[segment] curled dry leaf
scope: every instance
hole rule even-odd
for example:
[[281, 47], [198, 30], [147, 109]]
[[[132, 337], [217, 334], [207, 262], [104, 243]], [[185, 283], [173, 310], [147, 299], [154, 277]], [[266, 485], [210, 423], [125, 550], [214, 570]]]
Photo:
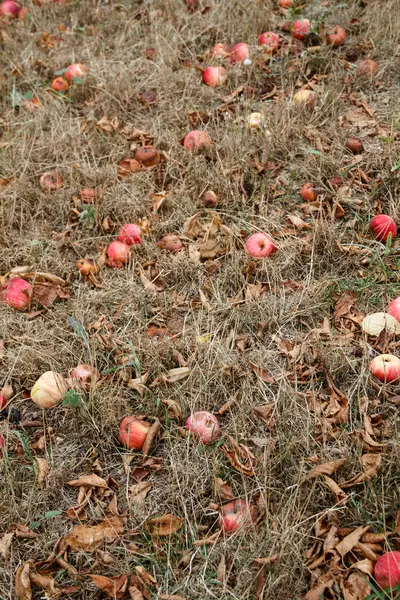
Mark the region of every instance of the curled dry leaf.
[[129, 492], [129, 497], [131, 501], [135, 504], [139, 505], [143, 505], [146, 497], [152, 487], [152, 482], [147, 482], [142, 481], [130, 487]]
[[157, 193], [152, 194], [151, 198], [153, 203], [152, 208], [152, 214], [157, 216], [158, 212], [165, 202], [168, 196], [168, 192], [166, 191], [162, 191]]
[[4, 534], [0, 540], [0, 555], [3, 556], [4, 560], [7, 561], [9, 557], [10, 550], [12, 541], [12, 539], [14, 536], [14, 532], [10, 532], [12, 533], [8, 533]]
[[193, 541], [193, 546], [198, 547], [202, 547], [215, 544], [217, 542], [221, 535], [221, 531], [218, 531], [213, 534], [204, 538], [197, 540]]
[[170, 399], [161, 399], [162, 402], [167, 409], [169, 419], [180, 421], [183, 420], [184, 415], [183, 412], [182, 408], [178, 401]]
[[233, 499], [234, 495], [233, 494], [232, 487], [229, 483], [225, 482], [220, 478], [216, 477], [214, 481], [214, 492], [216, 496], [220, 498], [229, 500]]
[[400, 334], [400, 324], [395, 317], [387, 313], [382, 312], [378, 312], [366, 316], [361, 323], [361, 327], [363, 331], [369, 335], [373, 336], [377, 336], [384, 330], [397, 335]]
[[359, 572], [352, 572], [347, 578], [344, 582], [343, 590], [344, 594], [344, 600], [364, 600], [370, 595], [371, 591], [369, 584], [364, 575]]
[[161, 426], [160, 422], [156, 419], [149, 429], [143, 446], [142, 451], [143, 457], [147, 457], [151, 450], [154, 441], [157, 435], [160, 430]]
[[69, 481], [66, 485], [74, 487], [96, 487], [106, 489], [109, 487], [106, 481], [102, 478], [95, 474], [90, 474], [92, 475], [82, 476], [76, 480]]
[[281, 557], [279, 554], [275, 554], [268, 557], [260, 558], [254, 558], [253, 560], [253, 564], [259, 566], [264, 566], [273, 564], [278, 561], [279, 561]]
[[320, 577], [318, 581], [307, 593], [304, 597], [304, 600], [321, 600], [326, 589], [330, 589], [333, 585], [335, 581], [333, 577], [329, 573]]
[[247, 477], [254, 476], [255, 472], [254, 470], [257, 460], [248, 447], [237, 442], [230, 435], [226, 436], [227, 442], [222, 446], [222, 450], [233, 468]]
[[119, 125], [119, 119], [116, 117], [109, 119], [105, 116], [103, 116], [100, 120], [96, 122], [96, 126], [103, 131], [110, 133], [115, 131], [118, 129]]
[[308, 479], [312, 479], [317, 477], [321, 475], [330, 475], [343, 466], [347, 461], [347, 459], [336, 459], [338, 460], [331, 461], [318, 465], [309, 472], [306, 477]]
[[161, 381], [165, 383], [174, 383], [188, 377], [192, 370], [188, 367], [179, 367], [177, 368], [171, 369], [165, 373], [160, 376]]
[[164, 594], [159, 594], [158, 596], [159, 600], [186, 600], [182, 596], [173, 594], [174, 595]]
[[144, 528], [153, 537], [158, 537], [169, 536], [175, 533], [182, 527], [183, 523], [182, 519], [171, 514], [168, 514], [163, 516], [159, 517], [150, 518], [146, 520]]
[[267, 425], [268, 429], [272, 430], [275, 426], [276, 422], [276, 419], [273, 414], [275, 407], [275, 403], [271, 403], [258, 406], [253, 409], [257, 416]]
[[37, 573], [30, 571], [30, 580], [33, 585], [44, 589], [46, 593], [45, 598], [55, 599], [62, 596], [62, 591], [58, 588], [54, 579], [50, 576]]
[[98, 525], [94, 526], [79, 525], [73, 528], [62, 540], [61, 548], [65, 548], [70, 547], [72, 551], [81, 551], [92, 552], [100, 545], [104, 542], [111, 542], [118, 538], [123, 532], [126, 519], [117, 515], [106, 519]]
[[139, 393], [142, 398], [143, 396], [146, 388], [146, 384], [149, 374], [150, 373], [145, 373], [139, 377], [134, 379], [130, 379], [127, 384], [127, 386], [131, 389], [135, 389]]
[[142, 566], [136, 566], [135, 568], [137, 575], [141, 581], [145, 584], [147, 584], [153, 586], [157, 584], [157, 580]]
[[358, 543], [363, 535], [369, 530], [369, 526], [364, 527], [359, 527], [350, 533], [339, 542], [336, 546], [336, 551], [343, 557], [355, 547]]
[[118, 577], [111, 577], [111, 578], [100, 575], [88, 574], [88, 577], [90, 577], [95, 585], [113, 599], [118, 598], [122, 598], [127, 588], [128, 583], [128, 579], [126, 575], [122, 575]]
[[135, 586], [130, 586], [128, 589], [130, 600], [145, 600], [143, 595], [139, 589]]
[[15, 577], [15, 587], [14, 589], [17, 600], [32, 600], [32, 591], [31, 586], [30, 575], [31, 561], [30, 561], [20, 566], [17, 570]]
[[382, 464], [382, 458], [381, 454], [368, 453], [361, 456], [361, 461], [363, 472], [355, 476], [341, 485], [344, 488], [349, 487], [360, 484], [364, 482], [369, 480], [377, 475], [380, 468]]
[[265, 370], [252, 363], [250, 363], [251, 368], [254, 373], [263, 381], [267, 383], [276, 383], [276, 378], [273, 377], [269, 375], [269, 373]]
[[50, 468], [47, 459], [36, 457], [35, 456], [36, 465], [37, 463], [38, 477], [37, 481], [38, 483], [38, 487], [43, 489], [45, 480], [46, 479], [49, 473]]
[[59, 285], [55, 285], [51, 283], [34, 283], [33, 290], [32, 299], [40, 304], [45, 307], [49, 307], [57, 300], [68, 300], [70, 297], [69, 293], [63, 288]]

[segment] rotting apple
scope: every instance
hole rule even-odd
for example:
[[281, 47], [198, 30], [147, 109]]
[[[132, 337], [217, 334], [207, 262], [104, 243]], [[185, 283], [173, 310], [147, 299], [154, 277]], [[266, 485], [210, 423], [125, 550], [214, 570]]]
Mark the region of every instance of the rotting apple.
[[140, 227], [136, 224], [130, 223], [124, 225], [120, 230], [118, 236], [118, 240], [123, 243], [128, 245], [128, 246], [140, 244], [141, 242], [141, 236], [142, 232]]
[[364, 150], [364, 146], [360, 138], [359, 138], [355, 136], [350, 136], [346, 141], [344, 146], [354, 154], [359, 154], [363, 152]]
[[41, 375], [34, 385], [31, 390], [31, 398], [34, 403], [42, 408], [51, 408], [60, 403], [64, 395], [68, 390], [68, 384], [64, 377], [58, 373], [53, 371], [47, 371]]
[[70, 379], [73, 384], [77, 385], [85, 390], [89, 390], [93, 384], [94, 384], [98, 381], [100, 377], [100, 373], [94, 366], [87, 364], [80, 364], [71, 370], [70, 375]]
[[257, 515], [256, 509], [254, 506], [242, 499], [236, 499], [221, 507], [219, 521], [219, 525], [222, 530], [227, 533], [232, 533], [241, 529], [244, 527], [248, 527], [256, 521]]
[[209, 66], [204, 70], [203, 75], [203, 81], [207, 86], [212, 87], [217, 87], [221, 86], [226, 82], [227, 78], [227, 72], [224, 66]]
[[146, 145], [141, 147], [137, 148], [134, 154], [134, 159], [141, 163], [145, 167], [151, 167], [157, 165], [160, 161], [160, 155], [158, 151], [154, 146], [150, 145]]
[[309, 20], [310, 19], [301, 19], [294, 22], [291, 29], [292, 36], [299, 40], [302, 40], [310, 33], [311, 29], [311, 24]]
[[15, 309], [15, 310], [24, 311], [29, 307], [32, 297], [33, 289], [30, 283], [21, 278], [15, 277], [6, 282], [0, 289], [0, 301]]
[[278, 6], [281, 8], [291, 8], [294, 4], [294, 0], [278, 0]]
[[213, 47], [211, 51], [211, 54], [216, 57], [219, 57], [226, 58], [230, 55], [231, 51], [231, 48], [229, 44], [225, 43], [216, 43]]
[[189, 150], [200, 150], [207, 147], [211, 146], [212, 140], [210, 136], [206, 131], [198, 130], [193, 130], [188, 133], [185, 137], [183, 143], [184, 147]]
[[107, 249], [107, 255], [108, 257], [106, 263], [109, 267], [116, 268], [122, 268], [129, 262], [131, 253], [129, 246], [117, 240], [110, 243]]
[[232, 47], [230, 55], [230, 62], [233, 64], [247, 60], [250, 58], [250, 49], [249, 45], [243, 42], [241, 42]]
[[317, 99], [317, 95], [314, 91], [306, 89], [301, 89], [295, 93], [292, 100], [293, 104], [297, 106], [302, 106], [312, 110], [314, 107]]
[[81, 78], [87, 73], [89, 69], [87, 65], [80, 63], [73, 63], [67, 67], [64, 74], [69, 83], [73, 83], [74, 79], [77, 78]]
[[395, 221], [388, 215], [382, 214], [374, 216], [370, 223], [370, 228], [374, 235], [377, 240], [382, 242], [386, 242], [390, 235], [392, 239], [396, 237], [397, 233], [397, 227]]
[[51, 88], [57, 92], [64, 92], [68, 90], [69, 86], [69, 84], [67, 80], [60, 76], [54, 79], [51, 84]]
[[374, 577], [380, 587], [385, 590], [397, 587], [400, 583], [400, 551], [389, 551], [379, 557], [375, 564], [374, 571]]
[[263, 232], [257, 232], [249, 237], [246, 242], [246, 249], [248, 253], [252, 256], [256, 258], [262, 258], [272, 255], [276, 250], [276, 246], [271, 236]]
[[346, 32], [342, 27], [338, 26], [336, 26], [329, 30], [326, 36], [326, 40], [328, 44], [335, 48], [336, 48], [343, 44], [346, 38], [347, 37]]
[[121, 421], [119, 429], [119, 439], [122, 444], [129, 449], [136, 450], [141, 450], [146, 440], [151, 424], [148, 422], [134, 416], [127, 416]]
[[357, 73], [359, 76], [368, 77], [372, 77], [376, 75], [378, 73], [379, 69], [378, 64], [373, 60], [368, 58], [361, 60], [357, 67]]
[[118, 176], [125, 177], [137, 172], [142, 169], [142, 165], [136, 159], [132, 158], [125, 158], [120, 161], [118, 168]]
[[372, 374], [378, 379], [383, 382], [387, 383], [391, 383], [400, 379], [400, 360], [397, 356], [389, 354], [384, 354], [376, 356], [370, 363], [369, 369]]
[[398, 297], [391, 301], [389, 305], [387, 312], [392, 316], [398, 320], [400, 323], [400, 297]]
[[61, 188], [63, 184], [62, 176], [59, 172], [54, 170], [55, 171], [51, 171], [43, 173], [40, 178], [40, 186], [44, 189], [48, 191], [53, 191], [57, 190]]
[[317, 198], [319, 193], [317, 189], [314, 185], [313, 183], [308, 182], [303, 185], [300, 190], [299, 193], [303, 200], [309, 202], [315, 201]]
[[220, 425], [216, 416], [208, 411], [199, 411], [191, 414], [186, 421], [186, 429], [197, 437], [203, 444], [207, 444], [217, 439], [220, 434]]
[[180, 251], [183, 247], [183, 243], [177, 234], [167, 234], [162, 237], [157, 243], [158, 247], [169, 252], [176, 253]]
[[207, 208], [214, 208], [217, 206], [218, 202], [218, 198], [217, 194], [213, 191], [209, 190], [204, 193], [202, 197], [202, 201], [203, 205]]
[[276, 33], [269, 31], [260, 34], [258, 38], [258, 44], [268, 50], [272, 52], [278, 49], [280, 45], [280, 38]]

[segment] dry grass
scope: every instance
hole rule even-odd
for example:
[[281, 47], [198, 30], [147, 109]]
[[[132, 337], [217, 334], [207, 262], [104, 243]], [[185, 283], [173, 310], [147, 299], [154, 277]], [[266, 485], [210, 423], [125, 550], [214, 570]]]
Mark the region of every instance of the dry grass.
[[[259, 32], [276, 28], [282, 21], [271, 0], [199, 0], [210, 11], [190, 13], [180, 0], [85, 2], [40, 8], [30, 5], [32, 20], [1, 27], [1, 176], [15, 180], [0, 192], [0, 266], [3, 274], [19, 264], [70, 278], [71, 298], [33, 320], [0, 304], [0, 337], [6, 346], [1, 361], [0, 384], [11, 382], [17, 394], [12, 403], [26, 420], [37, 418], [56, 432], [46, 450], [51, 469], [44, 489], [38, 489], [31, 456], [14, 451], [23, 435], [28, 448], [37, 430], [23, 430], [2, 419], [0, 430], [7, 440], [8, 457], [0, 461], [0, 533], [17, 522], [29, 525], [48, 510], [64, 511], [76, 502], [76, 491], [64, 483], [92, 470], [94, 460], [118, 482], [119, 509], [128, 513], [127, 531], [140, 533], [122, 538], [108, 548], [116, 563], [105, 567], [87, 552], [70, 558], [76, 569], [117, 576], [143, 564], [157, 578], [160, 594], [179, 594], [187, 600], [211, 598], [244, 600], [256, 598], [254, 557], [280, 553], [281, 561], [267, 571], [262, 598], [285, 600], [302, 597], [310, 585], [304, 557], [316, 518], [335, 506], [334, 496], [320, 482], [303, 484], [309, 456], [316, 455], [323, 461], [349, 456], [349, 477], [357, 470], [359, 451], [352, 434], [363, 426], [357, 409], [360, 396], [378, 399], [367, 374], [370, 347], [357, 336], [344, 343], [338, 331], [328, 340], [316, 337], [314, 344], [318, 359], [350, 402], [350, 417], [335, 440], [316, 436], [317, 419], [298, 392], [327, 391], [326, 381], [320, 374], [304, 383], [282, 376], [276, 384], [264, 383], [251, 372], [250, 362], [265, 367], [274, 377], [292, 370], [272, 336], [299, 342], [326, 317], [332, 318], [335, 291], [356, 290], [359, 310], [382, 310], [398, 288], [397, 249], [381, 261], [382, 248], [362, 234], [377, 202], [398, 220], [399, 151], [398, 126], [400, 61], [398, 56], [399, 0], [307, 2], [312, 18], [343, 25], [350, 34], [342, 50], [326, 48], [295, 57], [293, 41], [291, 51], [261, 68], [256, 59], [251, 66], [231, 68], [226, 88], [217, 91], [201, 85], [199, 72], [183, 63], [204, 65], [197, 59], [217, 41], [255, 43]], [[153, 487], [140, 510], [129, 503], [121, 449], [117, 441], [118, 422], [127, 414], [165, 415], [161, 399], [178, 399], [186, 415], [193, 410], [215, 410], [235, 395], [235, 404], [221, 419], [224, 431], [251, 447], [258, 459], [255, 478], [244, 478], [230, 467], [217, 445], [205, 448], [180, 435], [176, 423], [167, 421], [152, 454], [163, 458], [165, 468], [151, 476]], [[80, 410], [60, 407], [42, 414], [22, 395], [46, 369], [66, 374], [79, 362], [91, 362], [104, 374], [116, 371], [115, 357], [89, 325], [104, 315], [116, 348], [134, 353], [149, 381], [177, 365], [176, 350], [192, 369], [189, 377], [175, 384], [154, 386], [142, 398], [114, 373], [86, 397]], [[94, 204], [98, 224], [108, 215], [118, 225], [151, 216], [151, 194], [167, 188], [170, 197], [126, 270], [102, 270], [104, 288], [98, 289], [79, 278], [75, 265], [78, 256], [97, 256], [112, 237], [96, 225], [78, 224], [64, 245], [56, 242], [53, 233], [64, 231], [75, 195], [82, 186], [101, 186], [105, 192]], [[389, 133], [377, 137], [360, 130], [366, 149], [359, 166], [381, 181], [378, 191], [354, 187], [342, 218], [303, 215], [297, 189], [308, 179], [326, 187], [326, 180], [356, 162], [342, 148], [348, 133], [357, 133], [357, 127], [337, 121], [350, 107], [349, 91], [371, 105]], [[373, 480], [353, 489], [346, 507], [336, 507], [343, 527], [368, 524], [378, 532], [393, 518], [399, 501], [399, 417], [395, 407], [382, 400], [376, 408], [392, 424], [393, 434], [384, 453], [382, 472]], [[197, 212], [206, 220], [199, 198], [209, 187], [220, 194], [219, 215], [236, 236], [231, 252], [217, 261], [220, 270], [210, 275], [206, 264], [194, 263], [186, 250], [173, 257], [158, 250], [154, 242], [167, 232], [182, 232], [183, 222]], [[210, 506], [215, 476], [231, 482], [235, 495], [254, 501], [261, 495], [265, 498], [265, 516], [257, 528], [202, 548], [193, 548], [193, 541], [216, 529], [217, 512]], [[0, 598], [13, 598], [12, 583], [17, 566], [30, 559], [40, 561], [50, 554], [58, 538], [69, 530], [73, 522], [63, 514], [41, 521], [39, 540], [14, 540], [9, 562], [0, 561]], [[163, 171], [142, 173], [118, 180], [116, 164], [131, 152], [121, 129], [128, 123], [151, 133], [168, 158]], [[223, 97], [244, 83], [258, 88], [255, 99], [236, 98], [232, 115], [214, 113], [205, 127], [215, 142], [208, 154], [189, 154], [178, 142], [189, 129], [188, 110], [212, 111], [223, 103]], [[249, 261], [243, 250], [246, 234], [257, 229], [279, 234], [280, 251], [271, 259], [260, 262], [246, 278], [243, 271]], [[185, 520], [183, 529], [157, 549], [141, 530], [146, 517], [171, 512]], [[54, 72], [74, 61], [90, 64], [90, 74], [61, 99], [45, 90]], [[294, 91], [314, 75], [320, 75], [318, 105], [313, 113], [294, 110], [289, 100]], [[345, 74], [353, 78], [354, 65], [346, 62], [349, 52], [373, 57], [380, 65], [379, 83], [357, 79], [344, 83]], [[143, 290], [137, 266], [156, 259], [166, 291], [156, 294]], [[11, 107], [10, 93], [34, 90], [43, 106], [33, 112]], [[63, 173], [64, 188], [49, 195], [39, 188], [39, 174], [53, 168]], [[252, 111], [261, 111], [271, 134], [268, 151], [264, 132], [248, 132], [241, 124]], [[367, 245], [376, 253], [369, 267], [360, 265], [360, 255], [340, 252], [336, 242]], [[266, 402], [275, 402], [276, 427], [270, 432], [252, 410]], [[256, 175], [249, 158], [283, 164], [277, 187], [276, 175]], [[147, 338], [146, 329], [153, 323], [171, 328], [177, 338], [157, 344]], [[287, 227], [286, 215], [294, 212], [311, 224], [308, 240]], [[231, 299], [257, 281], [266, 283], [262, 297], [232, 304]], [[139, 92], [156, 89], [159, 103], [148, 108], [138, 101]], [[120, 127], [112, 134], [94, 126], [103, 117], [119, 119]], [[215, 577], [222, 554], [228, 560], [228, 584], [224, 587]], [[82, 578], [82, 589], [75, 597], [84, 599], [104, 597]], [[61, 39], [52, 49], [42, 49], [37, 43], [43, 31]], [[88, 347], [67, 321], [72, 316], [87, 330]], [[144, 557], [127, 552], [127, 541], [142, 543]], [[204, 290], [212, 307], [208, 312], [199, 302], [199, 287]], [[260, 102], [259, 93], [277, 86], [277, 96]], [[192, 552], [190, 564], [180, 567], [179, 561], [187, 550]], [[330, 150], [315, 152], [315, 136]], [[101, 516], [94, 505], [88, 510], [93, 523]], [[236, 335], [247, 340], [244, 352], [235, 344]], [[60, 33], [59, 23], [70, 22], [69, 33]], [[200, 344], [198, 336], [211, 333], [210, 343]], [[301, 282], [294, 292], [284, 281]], [[156, 57], [146, 58], [145, 49], [154, 48]]]

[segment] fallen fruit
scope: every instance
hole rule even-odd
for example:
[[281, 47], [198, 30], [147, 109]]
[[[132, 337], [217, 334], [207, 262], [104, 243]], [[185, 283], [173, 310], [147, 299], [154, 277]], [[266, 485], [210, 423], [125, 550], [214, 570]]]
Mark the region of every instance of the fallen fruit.
[[302, 19], [294, 22], [292, 26], [291, 32], [293, 36], [297, 39], [302, 40], [310, 33], [311, 29], [311, 25], [309, 20], [307, 19]]
[[93, 274], [93, 275], [97, 274], [98, 270], [98, 266], [94, 261], [93, 259], [87, 258], [83, 258], [78, 260], [76, 264], [76, 265], [81, 275], [86, 276]]
[[121, 421], [119, 429], [119, 440], [127, 448], [135, 450], [141, 450], [146, 440], [148, 432], [151, 426], [151, 424], [134, 416], [127, 416]]
[[92, 384], [96, 382], [100, 378], [100, 374], [98, 370], [93, 366], [88, 364], [80, 364], [70, 371], [70, 377], [72, 384], [76, 384], [86, 390], [89, 390]]
[[238, 531], [244, 527], [249, 526], [256, 520], [256, 510], [254, 506], [241, 499], [237, 499], [230, 502], [222, 507], [221, 510], [219, 520], [219, 525], [222, 530], [227, 533]]
[[53, 371], [47, 371], [41, 375], [34, 385], [31, 390], [31, 400], [37, 405], [43, 408], [51, 408], [60, 403], [64, 395], [68, 390], [68, 385], [63, 376]]
[[139, 148], [135, 151], [134, 159], [140, 163], [145, 167], [150, 167], [155, 165], [160, 162], [160, 155], [158, 151], [154, 146], [149, 145], [147, 146], [143, 146]]
[[16, 310], [23, 311], [29, 307], [31, 300], [33, 289], [30, 283], [21, 278], [12, 278], [0, 288], [0, 300]]
[[369, 369], [372, 374], [378, 379], [383, 382], [388, 383], [396, 381], [400, 378], [400, 359], [394, 355], [388, 354], [384, 354], [376, 357], [370, 362]]
[[59, 92], [64, 92], [68, 90], [69, 86], [68, 81], [62, 77], [61, 76], [54, 79], [51, 84], [51, 88], [56, 91]]
[[317, 96], [315, 92], [310, 90], [302, 89], [294, 94], [292, 102], [298, 106], [304, 106], [310, 109], [310, 110], [314, 108], [316, 102]]
[[318, 195], [318, 191], [314, 186], [312, 183], [305, 183], [301, 188], [299, 193], [303, 200], [309, 202], [315, 201], [317, 199]]
[[186, 421], [186, 429], [196, 436], [203, 444], [207, 444], [217, 439], [220, 434], [220, 425], [216, 416], [207, 411], [199, 411], [190, 415]]
[[270, 31], [268, 31], [261, 34], [258, 39], [258, 44], [268, 50], [272, 52], [278, 49], [280, 45], [280, 40], [279, 36], [275, 33]]
[[397, 227], [395, 222], [389, 215], [382, 214], [374, 216], [370, 223], [370, 228], [374, 235], [377, 240], [382, 242], [386, 242], [390, 235], [392, 239], [396, 237], [397, 233]]
[[393, 300], [392, 301], [389, 305], [387, 312], [395, 318], [400, 322], [400, 297], [398, 297]]
[[250, 47], [245, 42], [241, 42], [232, 47], [230, 55], [230, 60], [233, 65], [238, 62], [242, 62], [250, 58]]
[[130, 261], [130, 250], [129, 246], [119, 241], [114, 241], [109, 244], [107, 251], [108, 260], [106, 261], [108, 266], [115, 268], [121, 268]]
[[294, 4], [294, 0], [278, 0], [278, 6], [281, 8], [291, 8]]
[[205, 69], [203, 73], [203, 81], [207, 86], [214, 87], [218, 87], [222, 85], [226, 82], [227, 78], [227, 73], [226, 69], [222, 66], [210, 66]]
[[190, 150], [199, 150], [208, 147], [212, 144], [212, 140], [210, 136], [207, 132], [199, 130], [193, 130], [187, 134], [185, 138], [183, 143], [184, 147]]
[[0, 6], [0, 13], [5, 16], [8, 17], [13, 18], [17, 18], [19, 15], [20, 9], [21, 9], [20, 5], [16, 2], [12, 0], [5, 0]]
[[363, 60], [358, 64], [357, 70], [357, 74], [361, 76], [369, 77], [373, 77], [377, 74], [379, 69], [378, 64], [373, 60], [368, 58]]
[[69, 83], [73, 83], [74, 79], [77, 78], [81, 78], [86, 74], [89, 69], [86, 65], [79, 63], [73, 63], [67, 67], [65, 72], [64, 74]]
[[275, 243], [271, 237], [267, 234], [263, 232], [259, 232], [254, 234], [253, 234], [247, 239], [246, 244], [246, 249], [251, 256], [258, 258], [263, 258], [268, 256], [274, 253], [276, 249]]
[[124, 177], [136, 172], [140, 171], [142, 167], [140, 163], [135, 159], [126, 158], [121, 160], [118, 166], [118, 174], [120, 177]]
[[375, 564], [374, 571], [374, 576], [379, 586], [384, 590], [396, 587], [400, 584], [400, 551], [390, 551], [380, 556]]
[[348, 149], [354, 154], [358, 154], [363, 152], [364, 151], [364, 147], [362, 142], [358, 137], [354, 136], [350, 136], [346, 141], [345, 146]]
[[216, 43], [213, 47], [211, 51], [212, 55], [216, 57], [221, 57], [225, 58], [229, 56], [231, 52], [231, 48], [228, 44], [224, 43]]
[[161, 248], [170, 252], [175, 253], [179, 251], [183, 248], [183, 243], [177, 234], [166, 234], [157, 242], [157, 246]]
[[264, 123], [264, 119], [261, 113], [257, 112], [256, 112], [249, 114], [246, 120], [246, 124], [249, 129], [256, 129], [260, 128], [263, 124]]
[[58, 190], [62, 187], [63, 183], [61, 174], [57, 171], [52, 171], [48, 172], [44, 172], [40, 178], [40, 186], [44, 189], [50, 191]]
[[139, 226], [135, 224], [125, 224], [120, 230], [118, 236], [118, 240], [123, 243], [129, 246], [139, 244], [141, 243], [141, 230]]
[[330, 29], [326, 36], [326, 39], [327, 43], [335, 48], [340, 46], [345, 40], [347, 36], [346, 35], [346, 31], [341, 27], [337, 26], [331, 29]]
[[98, 192], [99, 191], [95, 188], [89, 188], [85, 187], [79, 192], [80, 196], [83, 200], [90, 201], [97, 196]]
[[209, 190], [204, 193], [202, 197], [202, 201], [203, 205], [207, 208], [214, 208], [217, 206], [218, 202], [218, 198], [216, 194], [211, 190]]

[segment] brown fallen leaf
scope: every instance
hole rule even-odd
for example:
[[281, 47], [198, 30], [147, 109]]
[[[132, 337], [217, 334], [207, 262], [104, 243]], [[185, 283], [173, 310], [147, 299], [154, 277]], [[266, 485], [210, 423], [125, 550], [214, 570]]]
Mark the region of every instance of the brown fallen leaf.
[[142, 398], [143, 396], [146, 388], [146, 384], [149, 374], [150, 373], [145, 373], [139, 377], [134, 379], [130, 379], [127, 383], [127, 386], [131, 389], [135, 389], [139, 393]]
[[219, 564], [217, 571], [217, 577], [216, 575], [217, 580], [225, 586], [227, 582], [226, 569], [226, 560], [225, 555], [222, 555]]
[[156, 537], [170, 536], [178, 531], [182, 527], [183, 523], [182, 519], [171, 514], [167, 514], [160, 517], [156, 517], [147, 519], [144, 526], [145, 530], [149, 532], [151, 536]]
[[119, 119], [116, 117], [109, 119], [105, 116], [103, 116], [100, 120], [96, 122], [96, 126], [103, 131], [110, 133], [116, 131], [119, 127]]
[[335, 581], [333, 577], [329, 573], [320, 577], [318, 582], [310, 589], [304, 597], [304, 600], [321, 600], [326, 589], [330, 589], [333, 585]]
[[343, 589], [344, 595], [344, 600], [365, 600], [370, 593], [371, 593], [371, 589], [365, 575], [363, 575], [359, 572], [352, 572], [347, 578], [344, 583]]
[[122, 575], [118, 577], [111, 577], [111, 578], [100, 575], [88, 574], [88, 577], [90, 577], [95, 585], [113, 599], [120, 598], [124, 595], [127, 588], [128, 583], [128, 579], [126, 575]]
[[374, 572], [374, 567], [375, 563], [374, 561], [367, 558], [364, 559], [355, 563], [351, 565], [350, 569], [356, 569], [366, 574], [367, 575], [372, 576]]
[[12, 528], [14, 532], [16, 537], [22, 539], [36, 539], [40, 537], [40, 534], [29, 529], [26, 525], [17, 523], [18, 524], [12, 524]]
[[47, 308], [53, 304], [57, 300], [68, 300], [70, 297], [69, 293], [63, 288], [59, 285], [55, 285], [51, 283], [42, 282], [44, 283], [34, 283], [33, 288], [32, 300], [39, 302], [43, 306]]
[[20, 566], [17, 570], [15, 577], [15, 584], [14, 589], [17, 600], [32, 600], [32, 593], [30, 577], [30, 569], [33, 561], [28, 561], [28, 562]]
[[249, 448], [243, 444], [238, 443], [235, 439], [228, 435], [224, 438], [228, 441], [221, 447], [223, 452], [233, 468], [244, 475], [248, 477], [255, 475], [254, 469], [257, 461], [256, 457], [252, 454]]
[[347, 496], [346, 494], [341, 488], [333, 479], [326, 475], [322, 475], [329, 489], [335, 494], [338, 505], [343, 505], [345, 504], [347, 500]]
[[163, 191], [156, 193], [152, 194], [151, 198], [153, 203], [152, 206], [152, 214], [157, 216], [158, 212], [165, 202], [168, 196], [168, 191]]
[[10, 550], [12, 541], [12, 539], [14, 536], [14, 532], [10, 532], [12, 533], [5, 533], [0, 540], [0, 555], [2, 555], [5, 561], [7, 561], [9, 557]]
[[382, 456], [379, 454], [368, 453], [361, 456], [361, 461], [363, 472], [355, 476], [349, 480], [344, 483], [340, 484], [342, 488], [350, 487], [356, 485], [360, 484], [371, 479], [377, 475], [380, 468], [382, 464]]
[[266, 424], [268, 429], [272, 430], [275, 426], [276, 422], [276, 418], [272, 415], [275, 409], [275, 403], [269, 403], [263, 405], [257, 406], [253, 409], [257, 416], [261, 418], [262, 421]]
[[188, 377], [192, 370], [188, 367], [179, 367], [177, 368], [171, 369], [161, 375], [160, 378], [164, 383], [174, 383]]
[[144, 596], [143, 595], [138, 588], [134, 586], [130, 586], [128, 589], [128, 590], [130, 597], [131, 600], [144, 600]]
[[152, 424], [147, 433], [146, 439], [142, 449], [142, 453], [143, 457], [147, 457], [151, 450], [154, 441], [157, 435], [161, 428], [161, 424], [157, 418]]
[[131, 501], [135, 504], [139, 505], [143, 505], [146, 497], [152, 487], [152, 482], [143, 482], [143, 481], [134, 485], [129, 488], [129, 497]]
[[226, 482], [225, 482], [220, 478], [216, 477], [214, 481], [214, 491], [216, 496], [223, 499], [227, 499], [228, 500], [233, 499], [234, 495], [233, 496], [232, 486]]
[[173, 594], [174, 595], [164, 594], [159, 594], [158, 596], [159, 600], [186, 600], [182, 596]]
[[30, 571], [30, 580], [33, 585], [44, 589], [46, 593], [46, 598], [56, 599], [62, 596], [62, 591], [58, 587], [54, 579], [50, 576], [37, 573]]
[[306, 479], [313, 479], [319, 476], [324, 475], [330, 475], [344, 465], [347, 461], [347, 459], [339, 459], [327, 462], [316, 466], [307, 474]]
[[137, 575], [141, 581], [145, 584], [153, 586], [157, 584], [157, 580], [142, 566], [136, 566], [135, 569]]
[[270, 376], [268, 372], [265, 370], [257, 366], [252, 363], [250, 363], [251, 368], [253, 372], [265, 382], [268, 383], [276, 383], [276, 379], [274, 377]]
[[339, 554], [343, 557], [354, 548], [359, 541], [362, 536], [369, 530], [369, 526], [364, 527], [360, 526], [357, 529], [350, 533], [345, 537], [336, 545], [336, 549]]
[[179, 402], [175, 400], [169, 399], [161, 399], [161, 401], [167, 409], [169, 419], [180, 421], [183, 420], [184, 414], [181, 406]]
[[106, 481], [102, 478], [95, 474], [90, 474], [92, 475], [82, 476], [76, 480], [69, 481], [66, 485], [77, 487], [97, 487], [106, 489], [109, 487]]
[[111, 542], [118, 538], [123, 532], [126, 519], [120, 516], [112, 516], [95, 526], [79, 525], [75, 527], [63, 538], [61, 546], [63, 548], [70, 547], [72, 551], [84, 551], [91, 552], [104, 542]]
[[217, 412], [214, 413], [217, 415], [223, 415], [230, 410], [230, 409], [234, 404], [236, 401], [236, 395], [232, 398], [231, 398], [221, 406]]
[[198, 214], [195, 214], [185, 221], [183, 227], [183, 231], [184, 235], [190, 239], [195, 239], [203, 232], [203, 228], [198, 219]]
[[212, 259], [222, 255], [225, 253], [225, 249], [220, 243], [218, 239], [213, 238], [209, 238], [208, 240], [196, 244], [196, 245], [202, 259]]
[[221, 531], [218, 531], [213, 534], [204, 538], [197, 540], [193, 541], [193, 546], [198, 547], [202, 547], [215, 544], [221, 536]]
[[275, 554], [268, 557], [262, 558], [254, 558], [253, 561], [252, 561], [254, 565], [263, 566], [274, 564], [275, 562], [279, 561], [281, 557], [279, 554]]
[[37, 465], [38, 475], [37, 481], [39, 489], [44, 487], [45, 478], [46, 479], [49, 473], [50, 467], [49, 468], [49, 463], [46, 459], [38, 457], [34, 457]]

